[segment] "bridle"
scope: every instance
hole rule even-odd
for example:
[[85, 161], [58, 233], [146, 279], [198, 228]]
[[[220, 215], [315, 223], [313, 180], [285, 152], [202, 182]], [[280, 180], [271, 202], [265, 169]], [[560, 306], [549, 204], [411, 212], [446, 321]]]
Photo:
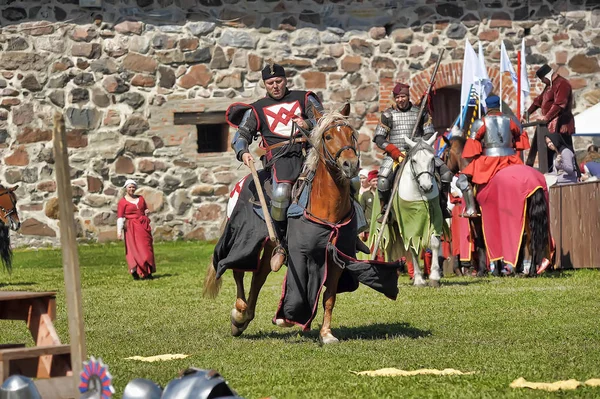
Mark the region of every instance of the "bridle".
[[1, 205], [0, 206], [0, 210], [3, 214], [0, 218], [1, 218], [8, 221], [9, 216], [14, 213], [16, 213], [16, 202], [14, 198], [13, 190], [0, 186], [1, 188], [5, 190], [4, 192], [0, 192], [0, 197], [5, 195], [9, 195], [10, 200], [12, 204], [12, 209], [8, 210]]
[[[337, 161], [338, 161], [342, 153], [347, 150], [352, 150], [356, 156], [360, 159], [360, 150], [357, 150], [358, 139], [356, 130], [346, 122], [342, 121], [329, 126], [322, 134], [323, 138], [321, 141], [321, 147], [317, 152], [320, 161], [324, 163], [326, 166], [331, 167], [340, 171], [340, 167]], [[324, 137], [329, 131], [341, 127], [349, 127], [352, 131], [352, 145], [348, 145], [341, 147], [334, 155], [328, 150]], [[297, 129], [308, 139], [309, 143], [313, 144], [310, 138], [310, 133], [297, 125]]]
[[418, 184], [421, 189], [418, 178], [423, 175], [429, 175], [435, 181], [435, 156], [432, 160], [428, 168], [418, 173], [414, 170], [414, 160], [415, 154], [421, 151], [425, 151], [433, 153], [428, 147], [423, 144], [423, 141], [419, 141], [409, 152], [407, 156], [409, 162], [411, 174], [414, 180]]

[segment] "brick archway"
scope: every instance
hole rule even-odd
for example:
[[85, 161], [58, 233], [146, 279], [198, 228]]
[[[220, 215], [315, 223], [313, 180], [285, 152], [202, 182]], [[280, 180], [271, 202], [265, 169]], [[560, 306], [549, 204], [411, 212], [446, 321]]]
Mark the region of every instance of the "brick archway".
[[[438, 89], [451, 86], [461, 85], [462, 79], [462, 73], [463, 61], [443, 62], [439, 68], [434, 87]], [[425, 93], [433, 72], [434, 66], [431, 67], [414, 75], [409, 79], [411, 98], [418, 99]], [[382, 78], [380, 82], [379, 110], [382, 111], [388, 107], [392, 99], [392, 92], [393, 88], [398, 81], [407, 81], [402, 75], [395, 78], [391, 77]], [[516, 91], [508, 74], [503, 77], [503, 99], [512, 109], [516, 111]], [[530, 100], [543, 90], [543, 85], [535, 76], [535, 71], [528, 67], [528, 72], [531, 89]], [[492, 80], [494, 93], [499, 95], [500, 79], [500, 72], [498, 66], [491, 66], [487, 66], [488, 75]]]

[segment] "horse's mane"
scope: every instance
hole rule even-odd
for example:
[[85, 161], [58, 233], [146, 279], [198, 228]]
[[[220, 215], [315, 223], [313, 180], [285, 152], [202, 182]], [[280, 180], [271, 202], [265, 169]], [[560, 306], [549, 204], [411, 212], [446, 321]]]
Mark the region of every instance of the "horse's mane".
[[450, 138], [449, 141], [451, 145], [455, 142], [458, 142], [461, 150], [463, 149], [466, 143], [466, 137], [462, 136], [454, 136]]
[[310, 136], [312, 147], [310, 150], [305, 163], [305, 168], [309, 171], [316, 171], [319, 160], [319, 152], [322, 142], [324, 133], [333, 122], [339, 120], [346, 121], [347, 117], [336, 111], [324, 114], [319, 120], [311, 132]]

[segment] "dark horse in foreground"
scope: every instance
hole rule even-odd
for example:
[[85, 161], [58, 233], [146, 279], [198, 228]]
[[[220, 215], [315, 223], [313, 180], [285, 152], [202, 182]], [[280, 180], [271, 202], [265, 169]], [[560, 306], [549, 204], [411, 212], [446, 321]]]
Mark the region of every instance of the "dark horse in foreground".
[[21, 224], [16, 207], [17, 199], [14, 193], [18, 186], [7, 188], [1, 185], [0, 186], [0, 256], [4, 268], [5, 268], [10, 272], [12, 269], [12, 250], [11, 250], [9, 233], [10, 229], [17, 231]]
[[[307, 331], [315, 316], [321, 290], [325, 287], [323, 298], [324, 316], [319, 340], [324, 343], [338, 342], [331, 332], [331, 321], [337, 293], [356, 290], [360, 281], [394, 299], [398, 291], [396, 266], [356, 261], [356, 222], [353, 218], [354, 209], [350, 193], [350, 180], [358, 174], [359, 164], [357, 133], [346, 121], [351, 107], [347, 103], [340, 113], [334, 112], [322, 116], [315, 111], [319, 121], [310, 136], [312, 146], [305, 166], [309, 173], [305, 184], [310, 188], [300, 192], [306, 202], [299, 212], [288, 220], [288, 240], [289, 256], [283, 295], [273, 323], [281, 327], [300, 326]], [[264, 221], [255, 215], [257, 207], [252, 192], [257, 192], [252, 179], [247, 177], [238, 182], [231, 195], [238, 201], [228, 207], [228, 219], [214, 253], [212, 263], [208, 268], [204, 286], [204, 296], [214, 298], [219, 292], [222, 276], [227, 269], [232, 269], [237, 288], [237, 298], [231, 313], [231, 331], [234, 336], [241, 335], [255, 316], [255, 311], [259, 293], [270, 271], [270, 259], [275, 245], [269, 240]], [[249, 294], [246, 299], [243, 278], [245, 272], [253, 272]], [[260, 180], [266, 180], [267, 173], [262, 170], [259, 174]], [[359, 268], [358, 275], [354, 274], [356, 264]]]
[[[490, 261], [504, 262], [512, 265], [517, 273], [522, 271], [526, 247], [531, 255], [531, 266], [527, 274], [531, 277], [535, 276], [541, 265], [551, 261], [554, 250], [553, 240], [550, 233], [548, 189], [543, 175], [535, 169], [525, 165], [512, 165], [499, 171], [486, 186], [478, 189], [477, 197], [481, 210], [481, 219], [471, 222], [479, 259], [478, 275], [483, 275], [481, 258], [485, 247]], [[465, 137], [452, 137], [447, 143], [444, 160], [455, 175], [469, 163], [461, 156], [465, 143]], [[501, 263], [494, 272], [501, 271]]]

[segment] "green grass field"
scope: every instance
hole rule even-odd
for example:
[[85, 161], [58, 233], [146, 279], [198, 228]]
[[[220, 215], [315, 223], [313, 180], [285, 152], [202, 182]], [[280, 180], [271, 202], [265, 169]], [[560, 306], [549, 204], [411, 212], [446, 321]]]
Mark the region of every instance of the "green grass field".
[[[595, 270], [572, 271], [536, 279], [496, 278], [445, 278], [441, 289], [413, 288], [406, 276], [401, 277], [399, 298], [394, 302], [365, 287], [339, 296], [334, 312], [333, 333], [342, 341], [335, 346], [319, 347], [317, 337], [322, 314], [321, 309], [311, 331], [305, 334], [297, 329], [280, 330], [271, 323], [280, 295], [285, 270], [270, 276], [262, 292], [255, 320], [241, 338], [230, 337], [229, 313], [235, 298], [235, 286], [231, 273], [225, 275], [223, 288], [216, 301], [201, 298], [203, 279], [214, 244], [192, 242], [156, 243], [157, 279], [150, 281], [133, 281], [127, 272], [122, 244], [80, 246], [81, 279], [88, 355], [102, 358], [108, 364], [119, 398], [128, 380], [139, 377], [149, 378], [163, 386], [187, 366], [217, 369], [238, 393], [245, 398], [393, 398], [600, 397], [600, 388], [581, 387], [574, 391], [555, 393], [510, 388], [509, 384], [520, 376], [529, 381], [552, 382], [558, 380], [600, 378], [600, 273]], [[58, 313], [55, 325], [63, 342], [69, 342], [60, 250], [19, 251], [15, 251], [15, 266], [12, 275], [0, 271], [1, 290], [58, 291]], [[452, 368], [476, 373], [466, 376], [367, 377], [354, 375], [350, 371], [376, 370], [385, 366], [410, 370], [425, 368]], [[32, 342], [23, 322], [0, 321], [0, 343]], [[132, 356], [150, 356], [170, 353], [192, 355], [186, 359], [155, 363], [147, 363], [123, 359]]]

